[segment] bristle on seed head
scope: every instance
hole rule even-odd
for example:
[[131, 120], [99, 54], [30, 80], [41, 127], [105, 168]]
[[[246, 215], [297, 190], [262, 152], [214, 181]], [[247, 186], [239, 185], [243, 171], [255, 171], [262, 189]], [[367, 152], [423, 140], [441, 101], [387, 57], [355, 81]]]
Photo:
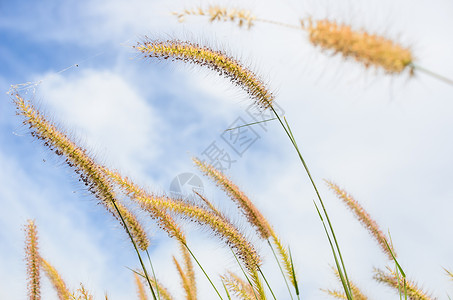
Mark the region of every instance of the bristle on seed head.
[[158, 41], [160, 40], [152, 40], [145, 38], [145, 41], [136, 45], [135, 48], [147, 57], [153, 58], [179, 60], [188, 63], [197, 64], [209, 68], [226, 77], [232, 82], [246, 91], [249, 97], [253, 99], [258, 107], [265, 109], [271, 107], [274, 98], [273, 94], [269, 91], [265, 85], [254, 73], [234, 59], [222, 52], [213, 50], [207, 47], [203, 47], [195, 43], [176, 40]]

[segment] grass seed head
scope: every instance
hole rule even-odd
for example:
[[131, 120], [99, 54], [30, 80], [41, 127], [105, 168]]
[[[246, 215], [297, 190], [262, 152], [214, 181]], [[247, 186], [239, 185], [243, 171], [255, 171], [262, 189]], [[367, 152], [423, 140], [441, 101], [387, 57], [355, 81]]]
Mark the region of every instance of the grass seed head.
[[37, 300], [41, 299], [40, 290], [40, 257], [38, 251], [38, 239], [36, 226], [32, 220], [28, 220], [28, 223], [25, 228], [26, 235], [25, 246], [25, 256], [27, 268], [28, 284], [28, 295], [30, 300]]
[[[14, 102], [16, 106], [18, 114], [24, 117], [23, 124], [28, 126], [32, 136], [37, 139], [43, 142], [49, 149], [65, 159], [66, 164], [73, 168], [88, 189], [100, 202], [110, 212], [120, 221], [120, 217], [114, 205], [116, 204], [128, 227], [132, 236], [140, 249], [145, 250], [149, 247], [149, 241], [145, 231], [137, 219], [132, 212], [118, 202], [110, 182], [104, 173], [102, 167], [93, 160], [87, 153], [87, 151], [75, 143], [65, 134], [53, 124], [32, 105], [24, 100], [19, 94], [15, 94]], [[126, 225], [121, 222], [122, 226]]]
[[367, 68], [371, 66], [384, 69], [386, 73], [393, 74], [401, 74], [405, 69], [409, 68], [412, 75], [413, 63], [413, 56], [411, 50], [389, 39], [379, 35], [369, 33], [363, 30], [353, 30], [350, 25], [341, 24], [325, 19], [313, 21], [309, 18], [307, 22], [302, 22], [304, 29], [308, 32], [310, 41], [313, 45], [318, 46], [322, 49], [327, 51], [331, 51], [335, 54], [339, 53], [345, 58], [351, 58], [361, 63]]
[[40, 259], [40, 263], [43, 271], [44, 271], [46, 275], [49, 279], [57, 293], [60, 300], [70, 300], [71, 298], [71, 294], [67, 288], [66, 284], [61, 277], [55, 268], [47, 261], [41, 257]]
[[222, 52], [213, 50], [207, 47], [203, 47], [194, 43], [175, 40], [159, 41], [161, 40], [152, 40], [145, 38], [144, 42], [136, 44], [135, 48], [142, 53], [145, 57], [163, 59], [179, 60], [185, 63], [196, 64], [213, 70], [229, 79], [232, 83], [240, 87], [247, 92], [248, 96], [252, 99], [259, 108], [266, 109], [272, 106], [274, 96], [268, 89], [261, 79], [260, 79], [250, 70], [234, 59]]
[[254, 24], [256, 17], [249, 10], [223, 7], [216, 5], [212, 5], [205, 9], [199, 7], [192, 9], [186, 9], [181, 12], [175, 12], [172, 14], [176, 15], [179, 21], [182, 22], [184, 21], [186, 16], [194, 15], [195, 16], [208, 16], [211, 22], [217, 21], [232, 22], [237, 22], [239, 27], [246, 26], [250, 29]]

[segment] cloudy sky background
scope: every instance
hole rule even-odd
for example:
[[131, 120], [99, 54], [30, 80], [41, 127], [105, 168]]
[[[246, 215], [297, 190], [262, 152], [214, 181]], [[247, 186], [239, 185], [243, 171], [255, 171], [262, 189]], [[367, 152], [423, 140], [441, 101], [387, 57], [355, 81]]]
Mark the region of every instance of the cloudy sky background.
[[[320, 189], [335, 227], [349, 275], [372, 299], [397, 298], [393, 291], [371, 280], [373, 267], [384, 268], [388, 262], [375, 243], [347, 209], [323, 185], [322, 178], [333, 180], [353, 194], [385, 230], [390, 230], [401, 264], [408, 275], [442, 300], [453, 294], [453, 285], [442, 268], [453, 269], [451, 236], [453, 203], [453, 143], [451, 139], [453, 124], [453, 87], [421, 73], [392, 77], [322, 53], [310, 45], [304, 32], [260, 23], [248, 31], [229, 23], [209, 24], [206, 18], [188, 17], [185, 23], [178, 23], [171, 11], [218, 3], [250, 9], [259, 17], [295, 24], [304, 16], [329, 17], [396, 38], [412, 48], [419, 64], [453, 79], [453, 19], [453, 3], [447, 0], [393, 1], [350, 1], [340, 5], [330, 1], [249, 1], [245, 2], [165, 1], [7, 1], [0, 0], [0, 134], [0, 299], [24, 299], [26, 295], [23, 227], [27, 219], [35, 219], [39, 232], [41, 253], [56, 267], [71, 288], [77, 288], [80, 281], [100, 300], [106, 291], [111, 299], [134, 299], [135, 289], [132, 273], [125, 267], [138, 267], [137, 260], [127, 237], [117, 222], [98, 205], [63, 163], [28, 135], [17, 116], [7, 92], [12, 84], [36, 82], [22, 92], [87, 148], [101, 162], [118, 169], [152, 191], [167, 192], [171, 181], [180, 173], [193, 172], [201, 176], [192, 165], [190, 156], [199, 155], [214, 141], [227, 148], [219, 136], [239, 117], [250, 120], [246, 111], [250, 104], [244, 92], [210, 71], [182, 64], [144, 60], [130, 47], [144, 37], [185, 39], [223, 49], [247, 64], [268, 82], [293, 129], [296, 139]], [[329, 299], [319, 289], [339, 286], [329, 268], [333, 261], [326, 237], [312, 202], [315, 195], [290, 143], [277, 123], [269, 123], [266, 133], [261, 127], [254, 127], [260, 138], [239, 158], [227, 172], [254, 201], [292, 250], [304, 299]], [[207, 233], [187, 223], [189, 244], [213, 278], [227, 269], [238, 270], [235, 261], [221, 243]], [[146, 224], [153, 236], [150, 250], [157, 275], [179, 299], [183, 296], [171, 257], [179, 254], [175, 243], [155, 228], [151, 222]], [[284, 285], [266, 246], [255, 239], [265, 260], [265, 272], [280, 300], [288, 298]], [[203, 176], [206, 195], [233, 215], [237, 213], [227, 199]], [[197, 269], [200, 299], [212, 299], [213, 292]], [[43, 299], [57, 299], [48, 282], [43, 280]]]

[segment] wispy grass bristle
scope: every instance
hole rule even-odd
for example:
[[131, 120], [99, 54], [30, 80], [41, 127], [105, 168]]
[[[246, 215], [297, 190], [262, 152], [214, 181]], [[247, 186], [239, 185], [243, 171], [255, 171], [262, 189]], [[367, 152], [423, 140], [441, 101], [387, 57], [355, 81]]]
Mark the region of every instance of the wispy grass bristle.
[[142, 53], [145, 57], [163, 59], [179, 60], [183, 62], [199, 65], [213, 70], [229, 79], [232, 83], [240, 87], [247, 92], [248, 96], [253, 100], [257, 106], [263, 109], [269, 108], [272, 104], [274, 97], [263, 82], [249, 69], [233, 58], [220, 51], [216, 51], [208, 47], [204, 47], [194, 43], [176, 40], [172, 40], [162, 41], [145, 38], [143, 42], [137, 44], [135, 48]]

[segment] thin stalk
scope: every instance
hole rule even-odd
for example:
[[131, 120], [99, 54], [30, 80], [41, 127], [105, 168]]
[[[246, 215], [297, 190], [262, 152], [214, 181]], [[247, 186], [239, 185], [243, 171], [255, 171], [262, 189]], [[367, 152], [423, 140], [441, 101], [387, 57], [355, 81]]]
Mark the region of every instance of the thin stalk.
[[274, 299], [277, 300], [274, 294], [272, 289], [269, 284], [261, 269], [261, 268], [258, 267], [258, 270], [261, 275], [263, 278], [271, 293]]
[[[346, 280], [340, 267], [340, 265], [336, 255], [334, 255], [335, 262], [337, 267], [338, 273], [344, 289], [348, 300], [352, 300], [353, 299], [351, 289], [346, 286], [350, 283], [346, 281]], [[335, 250], [331, 239], [329, 234], [328, 233], [327, 228], [321, 214], [319, 209], [315, 202], [314, 203], [314, 204], [318, 213], [318, 214], [321, 219], [327, 236], [332, 250], [335, 254]]]
[[224, 131], [229, 131], [244, 127], [254, 125], [261, 123], [267, 122], [270, 121], [277, 119], [278, 118], [270, 118], [272, 119], [268, 119], [260, 121], [254, 122], [239, 126], [227, 129]]
[[284, 272], [282, 268], [279, 260], [275, 252], [271, 243], [268, 238], [268, 240], [267, 241], [271, 249], [275, 259], [276, 259], [278, 265], [285, 282], [286, 285], [291, 298], [292, 300], [293, 298], [293, 297], [288, 283]]
[[442, 81], [450, 85], [453, 85], [453, 80], [441, 75], [431, 71], [425, 68], [418, 65], [412, 64], [409, 65], [414, 69], [416, 69], [419, 71], [424, 72], [424, 73]]
[[[285, 118], [286, 127], [278, 114], [275, 110], [271, 104], [270, 106], [271, 110], [273, 111], [279, 121], [285, 132], [288, 136], [292, 143], [307, 174], [312, 185], [316, 193], [318, 199], [322, 207], [324, 214], [326, 217], [329, 227], [331, 233], [339, 256], [346, 280], [350, 295], [351, 288], [344, 263], [335, 233], [326, 209], [323, 202], [317, 187], [312, 177], [308, 167], [298, 147], [289, 125]], [[333, 254], [336, 260], [336, 254], [333, 250]]]
[[123, 217], [120, 211], [117, 206], [115, 201], [112, 201], [113, 204], [127, 232], [130, 238], [135, 250], [137, 254], [142, 268], [144, 272], [145, 276], [150, 288], [154, 300], [157, 300], [156, 296], [152, 287], [152, 285], [145, 266], [141, 257], [140, 253], [132, 235], [130, 232], [126, 222], [125, 222]]
[[193, 253], [187, 245], [187, 244], [182, 242], [182, 243], [186, 248], [189, 252], [200, 268], [212, 286], [216, 292], [219, 297], [223, 300], [223, 299], [219, 292], [213, 283], [210, 278], [207, 274], [204, 269], [199, 262]]
[[227, 288], [224, 282], [223, 281], [222, 279], [222, 284], [224, 288], [226, 293], [229, 300], [231, 300], [231, 298]]
[[302, 28], [303, 27], [290, 24], [277, 21], [264, 19], [260, 18], [256, 18], [255, 21], [276, 25], [285, 27], [299, 30], [302, 29]]
[[[386, 240], [384, 240], [391, 254], [394, 261], [395, 261], [397, 278], [398, 278], [398, 288], [399, 290], [399, 285], [400, 279], [398, 271], [400, 271], [402, 276], [403, 276], [404, 291], [405, 295], [405, 300], [407, 300], [407, 288], [406, 279], [406, 275], [393, 253], [392, 249]], [[389, 232], [389, 236], [391, 240], [390, 234]], [[401, 297], [401, 291], [400, 293], [400, 299]]]
[[157, 299], [158, 298], [160, 300], [159, 287], [158, 289], [157, 279], [150, 257], [148, 250], [149, 249], [146, 249], [146, 253], [149, 261], [149, 265], [150, 264], [154, 279], [154, 281], [156, 284]]

